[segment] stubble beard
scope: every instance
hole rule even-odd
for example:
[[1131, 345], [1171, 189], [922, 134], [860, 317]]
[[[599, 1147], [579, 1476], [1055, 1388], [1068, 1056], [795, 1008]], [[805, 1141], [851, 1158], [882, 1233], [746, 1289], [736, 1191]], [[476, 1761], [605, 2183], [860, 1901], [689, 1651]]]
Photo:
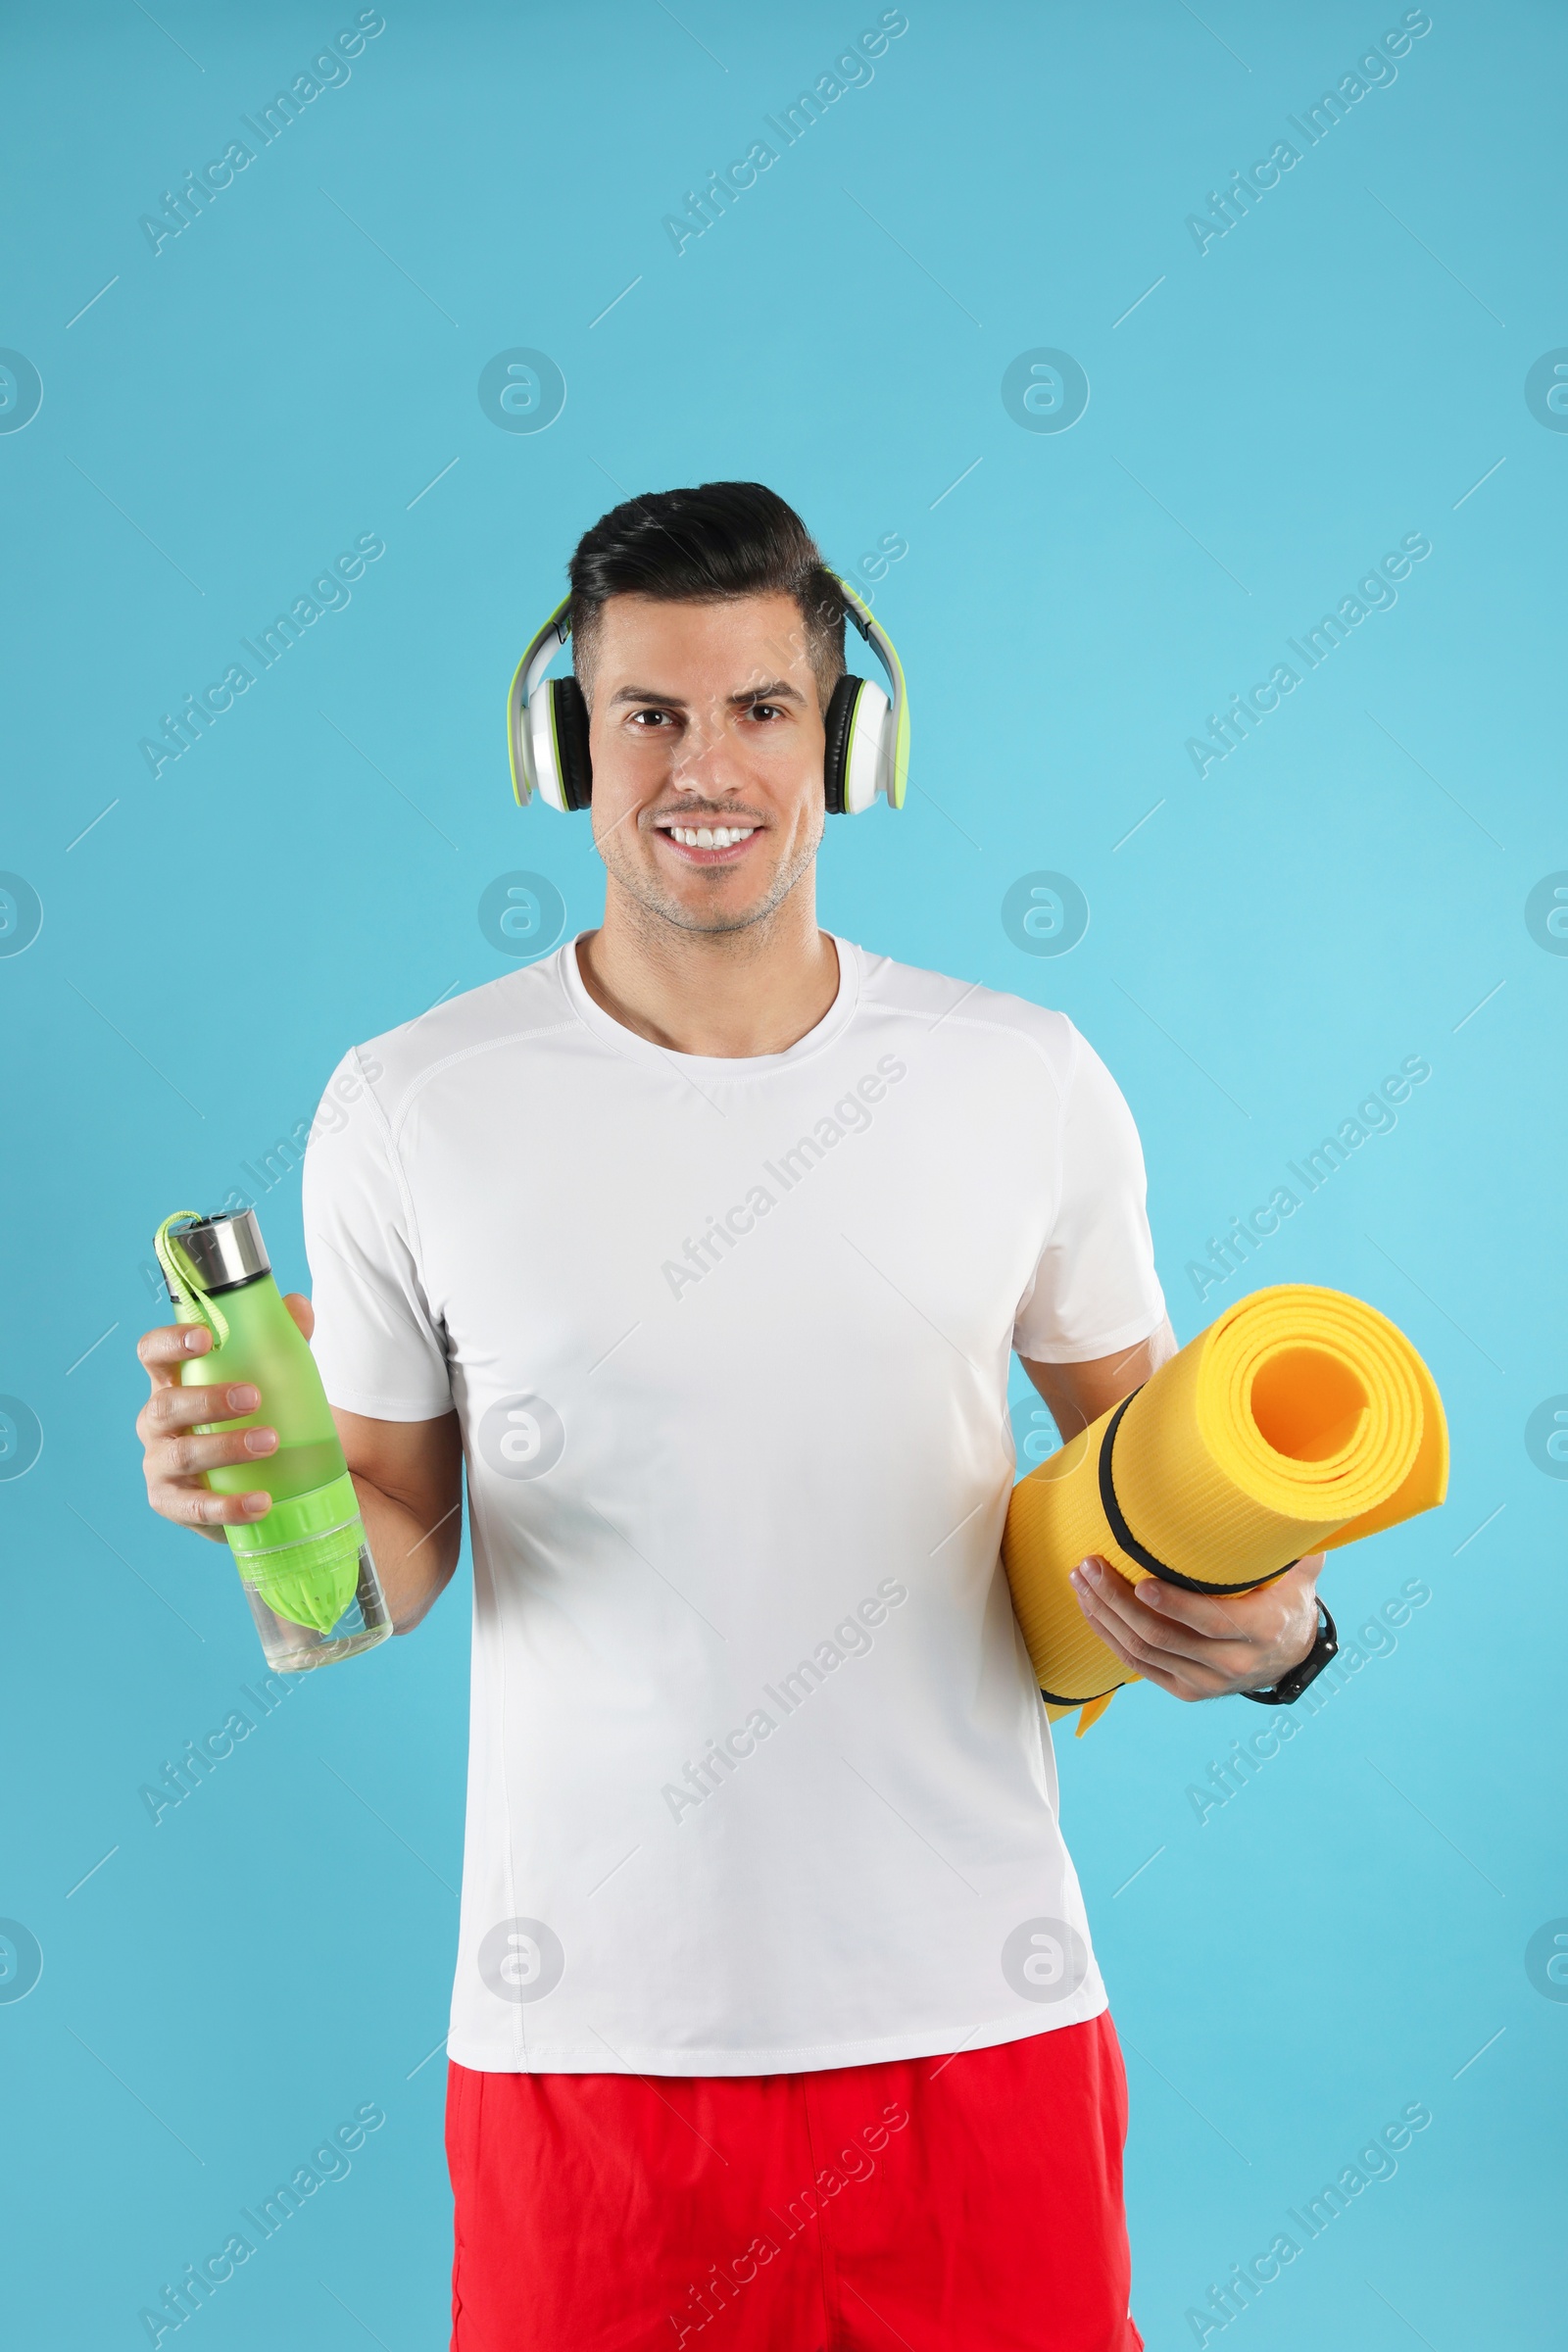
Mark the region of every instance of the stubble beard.
[[695, 909], [662, 887], [657, 871], [625, 856], [623, 844], [611, 833], [596, 843], [609, 874], [639, 910], [645, 931], [652, 936], [662, 924], [686, 933], [717, 937], [747, 932], [769, 922], [812, 866], [821, 841], [825, 815], [816, 835], [802, 846], [795, 858], [781, 864], [760, 900], [741, 909]]

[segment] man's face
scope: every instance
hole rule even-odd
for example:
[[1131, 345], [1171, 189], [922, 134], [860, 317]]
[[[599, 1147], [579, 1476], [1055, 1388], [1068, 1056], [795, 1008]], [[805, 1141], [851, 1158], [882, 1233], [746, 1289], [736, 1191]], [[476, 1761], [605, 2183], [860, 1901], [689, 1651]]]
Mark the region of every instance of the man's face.
[[748, 928], [771, 913], [810, 866], [824, 824], [824, 726], [802, 615], [793, 599], [779, 593], [718, 603], [662, 602], [632, 595], [611, 598], [602, 609], [593, 660], [590, 727], [594, 838], [610, 874], [645, 910], [684, 930], [715, 933]]

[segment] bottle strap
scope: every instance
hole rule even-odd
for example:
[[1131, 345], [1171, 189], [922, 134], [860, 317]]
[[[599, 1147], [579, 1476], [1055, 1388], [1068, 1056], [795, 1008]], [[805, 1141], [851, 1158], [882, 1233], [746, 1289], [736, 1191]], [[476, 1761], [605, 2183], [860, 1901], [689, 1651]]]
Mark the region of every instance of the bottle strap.
[[229, 1326], [220, 1307], [200, 1286], [192, 1266], [181, 1250], [176, 1255], [177, 1238], [171, 1231], [175, 1225], [199, 1221], [199, 1211], [178, 1211], [164, 1220], [155, 1236], [155, 1251], [176, 1304], [184, 1304], [211, 1332], [215, 1348], [221, 1348], [229, 1337]]

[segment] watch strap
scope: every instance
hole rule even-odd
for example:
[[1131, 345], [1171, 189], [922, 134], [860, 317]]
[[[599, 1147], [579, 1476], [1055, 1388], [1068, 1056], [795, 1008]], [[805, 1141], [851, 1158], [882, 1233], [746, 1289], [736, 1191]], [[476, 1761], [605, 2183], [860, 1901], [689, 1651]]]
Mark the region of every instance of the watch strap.
[[1302, 1660], [1271, 1687], [1238, 1693], [1264, 1705], [1285, 1705], [1293, 1703], [1316, 1678], [1337, 1653], [1339, 1645], [1334, 1620], [1320, 1597], [1317, 1601], [1319, 1621], [1317, 1636], [1312, 1648]]

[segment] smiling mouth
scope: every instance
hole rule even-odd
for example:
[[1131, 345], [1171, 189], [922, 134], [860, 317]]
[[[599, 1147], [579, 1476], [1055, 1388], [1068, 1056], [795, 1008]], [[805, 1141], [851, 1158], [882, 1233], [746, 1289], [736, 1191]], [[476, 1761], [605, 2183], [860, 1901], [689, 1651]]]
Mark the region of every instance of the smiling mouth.
[[746, 845], [762, 829], [754, 823], [714, 824], [706, 820], [696, 824], [664, 819], [656, 821], [654, 829], [680, 857], [684, 862], [706, 865], [736, 860], [744, 852]]

